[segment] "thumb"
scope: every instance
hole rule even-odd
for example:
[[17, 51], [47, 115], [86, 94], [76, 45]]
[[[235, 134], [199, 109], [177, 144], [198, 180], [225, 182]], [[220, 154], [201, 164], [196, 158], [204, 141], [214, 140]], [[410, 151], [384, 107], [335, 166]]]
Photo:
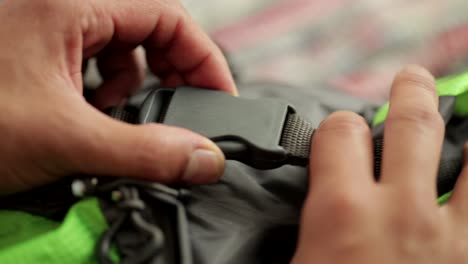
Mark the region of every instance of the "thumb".
[[75, 166], [83, 173], [94, 175], [100, 175], [122, 177], [131, 177], [167, 183], [182, 182], [197, 184], [214, 182], [221, 176], [224, 170], [224, 156], [220, 149], [208, 139], [185, 129], [156, 124], [134, 125], [128, 124], [99, 115], [98, 120], [93, 121], [92, 129], [88, 130], [84, 140], [74, 149], [82, 149], [76, 152], [79, 156], [73, 159], [80, 161]]

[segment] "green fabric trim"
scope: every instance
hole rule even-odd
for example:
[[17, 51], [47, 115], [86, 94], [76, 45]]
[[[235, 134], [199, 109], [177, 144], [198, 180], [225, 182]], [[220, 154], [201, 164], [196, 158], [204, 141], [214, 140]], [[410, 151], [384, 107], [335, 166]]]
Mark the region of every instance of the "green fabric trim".
[[96, 198], [90, 198], [77, 203], [70, 209], [62, 223], [58, 223], [45, 218], [21, 212], [13, 211], [0, 211], [0, 263], [42, 263], [55, 264], [78, 263], [96, 263], [94, 252], [95, 250], [95, 244], [102, 232], [108, 228], [107, 222], [101, 212], [98, 202]]
[[[446, 77], [441, 79], [437, 80], [437, 89], [440, 96], [457, 96], [457, 99], [455, 109], [455, 114], [462, 116], [468, 115], [468, 72], [459, 75]], [[386, 118], [388, 111], [389, 107], [389, 103], [387, 101], [377, 112], [373, 120], [372, 125], [374, 126], [379, 124], [383, 122]]]
[[[436, 83], [439, 96], [456, 96], [455, 114], [461, 116], [468, 116], [468, 71], [459, 75], [445, 77], [437, 80]], [[373, 120], [372, 125], [375, 126], [385, 121], [388, 113], [389, 107], [389, 102], [385, 103], [376, 113]], [[443, 204], [447, 201], [451, 194], [451, 191], [441, 196], [438, 200], [439, 204]]]
[[447, 193], [443, 195], [438, 198], [438, 204], [441, 205], [445, 204], [451, 196], [452, 194], [451, 190], [450, 192]]

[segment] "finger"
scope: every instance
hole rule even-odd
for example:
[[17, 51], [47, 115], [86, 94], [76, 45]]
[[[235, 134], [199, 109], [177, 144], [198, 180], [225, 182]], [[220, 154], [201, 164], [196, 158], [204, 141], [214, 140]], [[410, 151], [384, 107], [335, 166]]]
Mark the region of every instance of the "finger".
[[[325, 243], [328, 243], [327, 239], [333, 231], [346, 232], [357, 222], [362, 221], [361, 206], [363, 202], [368, 202], [369, 187], [375, 183], [373, 179], [373, 157], [371, 135], [369, 127], [362, 117], [350, 112], [336, 112], [325, 120], [314, 133], [312, 140], [309, 173], [310, 181], [309, 194], [303, 207], [301, 218], [301, 226], [299, 236], [298, 245], [293, 263], [300, 263], [306, 260], [315, 253], [312, 238], [318, 238]], [[320, 230], [329, 230], [324, 233]], [[320, 221], [327, 218], [326, 222]]]
[[390, 107], [387, 119], [385, 123], [384, 138], [383, 163], [381, 181], [383, 183], [398, 185], [399, 189], [416, 193], [424, 192], [432, 197], [423, 196], [429, 201], [434, 201], [436, 194], [436, 177], [442, 145], [444, 132], [444, 123], [438, 111], [438, 97], [434, 79], [430, 73], [418, 66], [408, 66], [397, 75], [391, 89]]
[[[169, 64], [171, 68], [179, 74], [186, 83], [190, 85], [223, 90], [235, 94], [236, 90], [229, 68], [224, 57], [219, 49], [188, 15], [177, 1], [155, 1], [151, 0], [131, 1], [117, 1], [106, 0], [102, 1], [90, 1], [91, 5], [88, 9], [84, 25], [86, 25], [84, 42], [87, 53], [97, 52], [99, 48], [112, 40], [113, 47], [117, 49], [143, 43], [147, 51], [148, 64], [154, 68], [154, 64], [164, 61]], [[162, 59], [159, 54], [163, 54]]]
[[86, 174], [121, 177], [131, 177], [167, 183], [181, 182], [194, 183], [210, 183], [215, 181], [222, 175], [224, 168], [224, 156], [215, 144], [201, 136], [183, 129], [156, 124], [152, 124], [136, 126], [124, 123], [109, 118], [96, 111], [91, 114], [87, 113], [87, 117], [80, 120], [88, 120], [85, 124], [81, 125], [78, 132], [74, 133], [78, 137], [70, 141], [71, 156], [69, 158], [73, 164], [72, 169], [77, 172]]
[[373, 169], [372, 146], [370, 130], [363, 118], [354, 113], [342, 112], [338, 112], [333, 114], [321, 124], [314, 134], [312, 141], [310, 163], [310, 192], [329, 192], [337, 189], [346, 191], [357, 190], [362, 190], [363, 186], [367, 185], [373, 182]]
[[96, 90], [92, 101], [93, 105], [100, 109], [118, 105], [126, 98], [139, 88], [143, 82], [145, 73], [144, 70], [144, 56], [141, 50], [136, 49], [126, 52], [110, 52], [101, 54], [98, 58], [98, 66], [103, 82], [101, 86]]
[[450, 207], [454, 209], [456, 213], [461, 216], [465, 219], [468, 215], [468, 208], [467, 204], [468, 200], [468, 144], [465, 144], [464, 149], [464, 162], [463, 169], [457, 180], [454, 188], [452, 194], [447, 203]]

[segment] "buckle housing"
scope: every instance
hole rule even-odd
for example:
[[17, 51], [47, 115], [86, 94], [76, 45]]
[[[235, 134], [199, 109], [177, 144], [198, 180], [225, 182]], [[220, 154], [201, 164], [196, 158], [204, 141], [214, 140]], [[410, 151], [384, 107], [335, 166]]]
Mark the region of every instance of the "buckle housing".
[[200, 134], [210, 139], [217, 144], [229, 160], [236, 160], [258, 169], [274, 169], [287, 163], [287, 152], [280, 144], [281, 137], [286, 119], [289, 114], [295, 113], [295, 109], [291, 105], [276, 99], [251, 99], [239, 98], [220, 91], [188, 87], [180, 87], [176, 89], [156, 89], [148, 96], [141, 107], [139, 115], [139, 123], [157, 122], [172, 126], [185, 128]]

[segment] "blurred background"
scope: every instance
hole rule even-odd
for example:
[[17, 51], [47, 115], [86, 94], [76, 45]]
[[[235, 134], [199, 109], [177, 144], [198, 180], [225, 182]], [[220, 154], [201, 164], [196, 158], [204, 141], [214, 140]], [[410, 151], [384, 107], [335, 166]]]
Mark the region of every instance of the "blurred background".
[[387, 100], [390, 83], [395, 73], [406, 64], [417, 63], [427, 67], [436, 77], [468, 71], [468, 0], [462, 0], [301, 0], [182, 0], [187, 10], [223, 49], [241, 82], [264, 81], [290, 84], [306, 92], [310, 89], [330, 89], [342, 91], [374, 103], [379, 103]]

